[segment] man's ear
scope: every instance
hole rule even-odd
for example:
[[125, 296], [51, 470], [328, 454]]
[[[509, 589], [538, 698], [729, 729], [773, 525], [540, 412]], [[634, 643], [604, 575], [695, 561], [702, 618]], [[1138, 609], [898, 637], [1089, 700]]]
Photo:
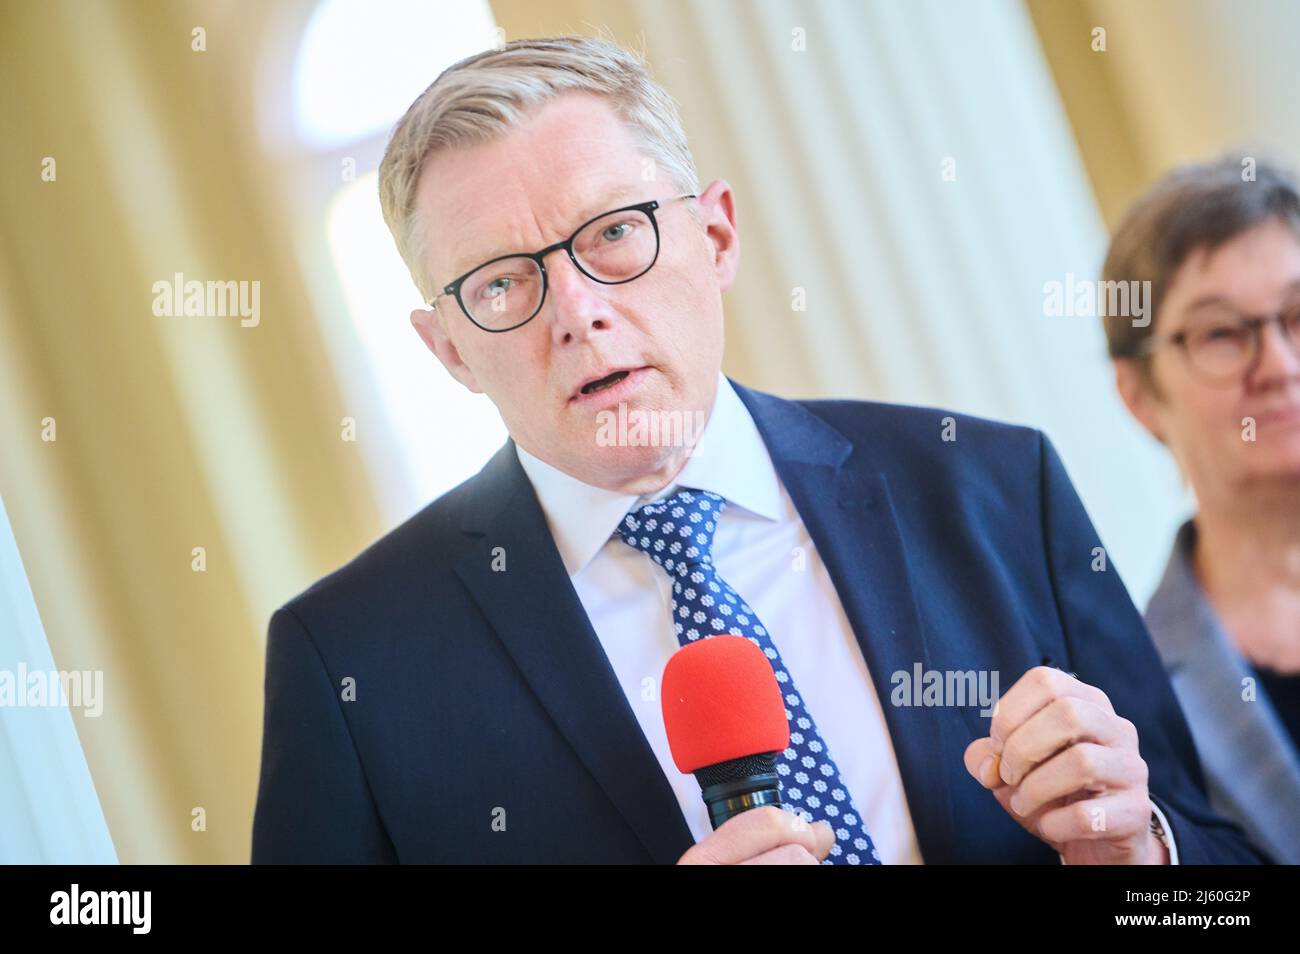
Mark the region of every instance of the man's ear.
[[740, 244], [736, 216], [734, 195], [727, 181], [719, 179], [713, 182], [697, 199], [702, 223], [715, 260], [715, 270], [720, 290], [725, 291], [731, 287], [739, 267]]
[[421, 339], [447, 369], [451, 375], [469, 390], [475, 393], [484, 393], [479, 385], [473, 372], [461, 358], [457, 349], [450, 339], [442, 325], [440, 313], [435, 309], [421, 309], [417, 308], [410, 313], [411, 322]]
[[1115, 358], [1114, 363], [1116, 386], [1125, 404], [1135, 419], [1157, 440], [1164, 444], [1157, 405], [1160, 399], [1153, 393], [1153, 384], [1145, 379], [1138, 363], [1135, 359]]

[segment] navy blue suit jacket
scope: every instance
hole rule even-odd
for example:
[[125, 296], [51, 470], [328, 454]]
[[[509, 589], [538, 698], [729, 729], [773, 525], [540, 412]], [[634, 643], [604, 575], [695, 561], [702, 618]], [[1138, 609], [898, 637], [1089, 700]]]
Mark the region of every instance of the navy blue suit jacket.
[[[253, 862], [459, 862], [672, 863], [695, 842], [568, 577], [534, 492], [509, 440], [478, 474], [438, 499], [273, 614], [267, 644], [263, 752], [252, 842]], [[1136, 724], [1152, 797], [1170, 820], [1183, 863], [1260, 861], [1238, 828], [1212, 813], [1187, 725], [1140, 616], [1114, 568], [1093, 572], [1095, 532], [1051, 444], [1039, 431], [931, 409], [846, 400], [790, 401], [732, 383], [752, 417], [835, 585], [883, 705], [922, 856], [927, 863], [1060, 863], [1055, 851], [1023, 830], [965, 770], [962, 751], [989, 730], [975, 699], [966, 708], [891, 705], [891, 673], [914, 670], [997, 670], [1002, 693], [1046, 655], [1108, 695], [1116, 711]], [[955, 421], [955, 442], [940, 438], [948, 416]]]

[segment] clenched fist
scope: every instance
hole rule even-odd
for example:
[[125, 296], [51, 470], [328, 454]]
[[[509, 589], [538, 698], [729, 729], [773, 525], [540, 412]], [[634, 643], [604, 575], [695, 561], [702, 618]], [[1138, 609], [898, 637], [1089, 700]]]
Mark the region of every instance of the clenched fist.
[[1139, 741], [1134, 723], [1116, 714], [1104, 692], [1056, 669], [1041, 665], [1026, 672], [996, 704], [988, 737], [974, 740], [964, 753], [966, 768], [1026, 830], [1056, 849], [1068, 864], [1168, 864], [1169, 850], [1149, 831], [1153, 810], [1147, 789], [1148, 769], [1139, 752]]

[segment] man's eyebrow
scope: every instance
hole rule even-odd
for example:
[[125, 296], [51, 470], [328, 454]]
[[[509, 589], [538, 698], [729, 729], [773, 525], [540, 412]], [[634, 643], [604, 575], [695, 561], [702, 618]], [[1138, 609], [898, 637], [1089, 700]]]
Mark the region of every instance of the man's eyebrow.
[[627, 199], [640, 190], [628, 185], [619, 187], [595, 202], [589, 204], [583, 209], [581, 214], [575, 217], [572, 228], [576, 228], [592, 219], [616, 208], [622, 204], [621, 200]]
[[[574, 216], [566, 237], [575, 229], [606, 212], [618, 207], [622, 201], [638, 191], [629, 185], [623, 185], [584, 207], [579, 214]], [[488, 252], [457, 260], [457, 267], [451, 271], [456, 278], [481, 265], [502, 256], [514, 254], [524, 254], [525, 250], [497, 245]], [[527, 252], [537, 251], [530, 248]], [[452, 278], [448, 282], [456, 280]]]
[[470, 258], [459, 259], [456, 267], [452, 271], [453, 277], [449, 279], [448, 284], [458, 278], [463, 276], [480, 265], [502, 256], [517, 252], [520, 250], [496, 246], [491, 251], [481, 254], [477, 254]]

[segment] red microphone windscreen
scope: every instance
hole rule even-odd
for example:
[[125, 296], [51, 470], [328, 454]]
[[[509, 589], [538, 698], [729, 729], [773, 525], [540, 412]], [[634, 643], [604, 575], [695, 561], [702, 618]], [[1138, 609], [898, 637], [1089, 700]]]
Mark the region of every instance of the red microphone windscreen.
[[746, 637], [721, 633], [689, 644], [676, 652], [665, 667], [661, 687], [661, 702], [669, 745], [676, 766], [683, 774], [735, 758], [782, 750], [789, 746], [789, 728], [782, 694], [771, 665], [763, 651]]

